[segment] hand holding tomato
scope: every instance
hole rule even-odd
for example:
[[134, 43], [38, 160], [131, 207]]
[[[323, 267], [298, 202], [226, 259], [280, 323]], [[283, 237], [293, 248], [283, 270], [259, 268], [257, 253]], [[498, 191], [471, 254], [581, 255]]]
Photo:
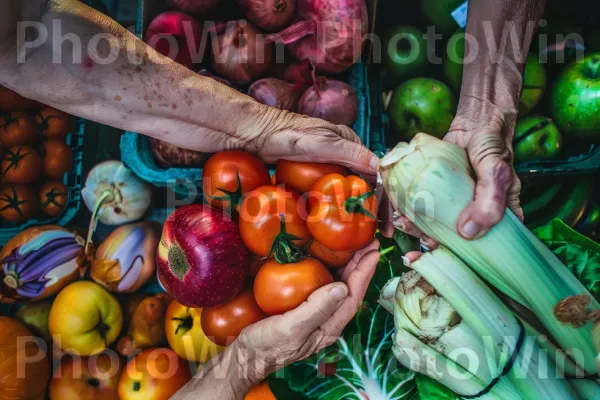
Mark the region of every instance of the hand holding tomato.
[[[245, 328], [237, 339], [224, 351], [203, 367], [192, 381], [178, 392], [172, 399], [177, 400], [196, 399], [200, 393], [208, 398], [233, 399], [239, 398], [241, 393], [246, 393], [276, 369], [303, 359], [335, 342], [347, 324], [355, 315], [361, 305], [379, 259], [378, 242], [374, 239], [368, 246], [356, 252], [349, 264], [341, 271], [343, 283], [332, 283], [317, 290], [303, 303], [295, 309], [263, 320]], [[226, 371], [227, 375], [226, 379], [219, 375], [219, 371]]]

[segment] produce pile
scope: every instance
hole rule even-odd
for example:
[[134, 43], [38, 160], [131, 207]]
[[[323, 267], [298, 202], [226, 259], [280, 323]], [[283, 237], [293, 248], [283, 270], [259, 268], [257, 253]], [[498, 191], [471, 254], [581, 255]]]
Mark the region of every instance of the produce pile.
[[[92, 394], [100, 387], [107, 392], [106, 398], [133, 399], [150, 383], [160, 388], [161, 394], [155, 399], [166, 399], [192, 378], [186, 362], [205, 363], [231, 343], [245, 327], [269, 316], [282, 314], [299, 306], [315, 290], [334, 281], [331, 270], [346, 265], [356, 251], [371, 242], [377, 227], [377, 209], [374, 191], [367, 182], [338, 165], [279, 161], [273, 178], [261, 159], [242, 151], [223, 151], [209, 158], [203, 171], [204, 204], [193, 204], [176, 209], [162, 226], [149, 221], [137, 222], [149, 210], [151, 188], [118, 161], [107, 161], [96, 166], [89, 174], [82, 193], [92, 217], [87, 239], [57, 226], [44, 226], [27, 229], [8, 242], [0, 253], [0, 302], [24, 304], [14, 318], [2, 317], [0, 321], [7, 328], [40, 336], [31, 348], [50, 349], [59, 366], [49, 383], [50, 399], [77, 398], [77, 389]], [[22, 398], [37, 398], [46, 388], [42, 385], [32, 385], [32, 381], [45, 382], [50, 376], [47, 358], [42, 358], [33, 366], [39, 373], [10, 377]], [[98, 222], [118, 227], [96, 247], [92, 244]], [[177, 373], [165, 378], [151, 373], [162, 365], [178, 365]], [[72, 374], [80, 359], [64, 356], [68, 354], [82, 356], [86, 367], [83, 379]], [[166, 293], [141, 294], [157, 278]], [[15, 362], [20, 355], [9, 340], [7, 357]], [[102, 374], [117, 359], [119, 370], [112, 374]], [[14, 390], [12, 386], [0, 385], [0, 392]]]
[[25, 98], [0, 85], [0, 184], [0, 218], [10, 223], [20, 223], [38, 217], [42, 220], [49, 220], [62, 214], [68, 201], [69, 192], [63, 182], [64, 175], [73, 168], [73, 156], [71, 148], [65, 143], [65, 136], [74, 129], [73, 118], [66, 113]]
[[[236, 9], [220, 11], [221, 0], [185, 1], [171, 0], [170, 5], [175, 9], [160, 14], [153, 19], [144, 35], [144, 40], [157, 51], [187, 67], [247, 94], [263, 104], [325, 120], [336, 124], [352, 126], [357, 118], [358, 98], [354, 90], [341, 75], [360, 59], [368, 27], [367, 12], [364, 0], [332, 0], [324, 1], [302, 0], [238, 0]], [[204, 154], [179, 148], [157, 139], [150, 139], [151, 148], [159, 165], [165, 168], [172, 166], [201, 166], [208, 158]]]

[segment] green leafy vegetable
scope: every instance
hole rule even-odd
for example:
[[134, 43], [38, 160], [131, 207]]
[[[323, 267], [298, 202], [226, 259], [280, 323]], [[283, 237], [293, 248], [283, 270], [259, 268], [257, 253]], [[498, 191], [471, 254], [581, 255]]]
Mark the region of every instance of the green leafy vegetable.
[[430, 378], [427, 376], [418, 374], [415, 378], [416, 383], [418, 390], [419, 395], [421, 400], [456, 400], [460, 399], [458, 396], [448, 389], [443, 385], [435, 380]]
[[558, 219], [555, 219], [549, 224], [534, 230], [536, 235], [569, 269], [583, 284], [596, 299], [600, 301], [600, 244], [599, 244], [580, 234]]

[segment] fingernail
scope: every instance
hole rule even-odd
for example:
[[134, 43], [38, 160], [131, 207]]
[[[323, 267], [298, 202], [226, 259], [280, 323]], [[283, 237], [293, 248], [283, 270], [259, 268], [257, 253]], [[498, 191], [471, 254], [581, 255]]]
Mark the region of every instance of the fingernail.
[[476, 223], [470, 220], [468, 222], [463, 225], [462, 232], [462, 236], [466, 238], [472, 238], [474, 237], [481, 231], [481, 227]]
[[336, 300], [341, 300], [347, 297], [348, 293], [348, 288], [344, 285], [338, 285], [336, 286], [330, 290], [330, 295]]
[[371, 169], [376, 170], [377, 170], [379, 165], [380, 159], [376, 156], [375, 156], [371, 158], [370, 163], [369, 165]]
[[411, 262], [410, 262], [409, 258], [408, 258], [404, 256], [401, 257], [403, 262], [404, 266], [409, 267], [411, 266]]

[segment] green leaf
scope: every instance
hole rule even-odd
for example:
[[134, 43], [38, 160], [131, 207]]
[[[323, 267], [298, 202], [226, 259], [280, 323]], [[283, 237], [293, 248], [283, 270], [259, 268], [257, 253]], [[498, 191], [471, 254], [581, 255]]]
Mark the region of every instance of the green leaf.
[[461, 399], [457, 395], [443, 385], [437, 381], [424, 375], [417, 375], [415, 379], [418, 390], [419, 395], [421, 400], [456, 400]]
[[536, 235], [566, 266], [583, 284], [596, 299], [600, 301], [600, 244], [599, 244], [580, 234], [558, 219], [555, 219], [549, 224], [533, 230]]

